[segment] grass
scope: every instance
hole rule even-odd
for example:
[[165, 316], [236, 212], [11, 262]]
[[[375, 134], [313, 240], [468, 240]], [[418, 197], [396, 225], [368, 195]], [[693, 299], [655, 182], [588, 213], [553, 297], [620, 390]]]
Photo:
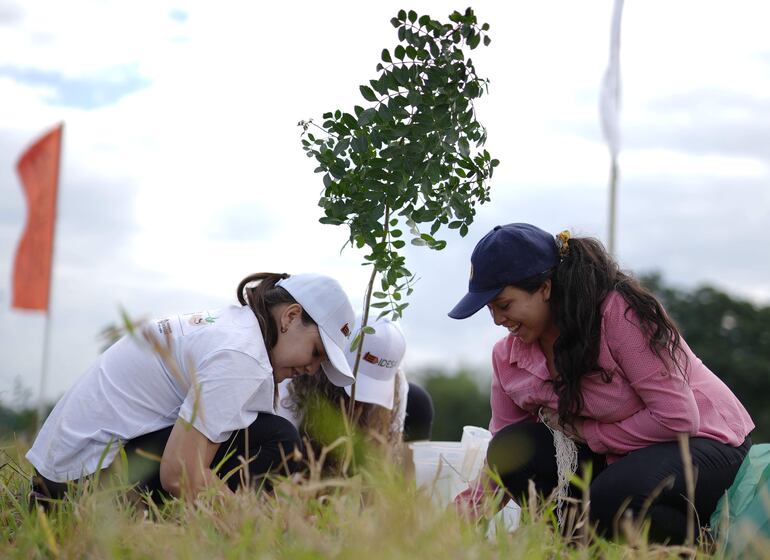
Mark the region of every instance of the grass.
[[[530, 504], [523, 508], [521, 527], [509, 535], [499, 528], [495, 541], [486, 539], [486, 527], [465, 521], [452, 510], [440, 509], [388, 460], [371, 460], [354, 476], [343, 478], [322, 478], [316, 464], [308, 476], [277, 479], [273, 492], [242, 491], [231, 497], [203, 494], [193, 503], [174, 500], [159, 507], [130, 499], [131, 493], [113, 477], [104, 477], [100, 486], [80, 488], [76, 498], [64, 502], [47, 513], [41, 509], [30, 511], [26, 503], [27, 481], [12, 468], [12, 462], [27, 449], [22, 441], [5, 447], [7, 463], [0, 471], [0, 558], [185, 558], [260, 559], [264, 558], [377, 560], [390, 558], [491, 559], [603, 558], [611, 559], [712, 557], [703, 549], [649, 545], [642, 532], [632, 536], [632, 543], [614, 543], [580, 532], [569, 539], [556, 530], [553, 504]], [[31, 471], [30, 465], [20, 462], [22, 469]]]

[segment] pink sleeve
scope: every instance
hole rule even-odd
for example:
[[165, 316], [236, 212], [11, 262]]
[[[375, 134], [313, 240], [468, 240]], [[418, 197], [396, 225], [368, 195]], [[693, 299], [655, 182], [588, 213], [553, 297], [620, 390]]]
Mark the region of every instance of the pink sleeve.
[[[510, 370], [510, 350], [509, 345], [504, 338], [495, 345], [492, 356], [493, 372], [490, 397], [492, 416], [489, 427], [490, 432], [495, 433], [506, 426], [519, 422], [533, 420], [533, 416], [515, 404], [504, 390], [500, 378], [501, 370], [504, 375]], [[454, 503], [459, 512], [467, 511], [474, 519], [480, 517], [480, 507], [485, 493], [493, 493], [498, 489], [497, 485], [482, 472], [478, 479], [470, 482], [468, 488], [456, 496]], [[508, 499], [505, 499], [500, 507], [504, 506]]]
[[491, 410], [492, 414], [489, 429], [494, 434], [508, 425], [524, 421], [530, 421], [535, 419], [533, 415], [516, 405], [511, 398], [504, 390], [500, 379], [501, 371], [503, 375], [511, 369], [508, 346], [503, 339], [495, 345], [492, 358], [493, 366], [493, 372], [490, 397]]
[[613, 358], [621, 370], [619, 374], [628, 382], [646, 406], [616, 423], [602, 423], [592, 419], [585, 419], [583, 426], [583, 434], [591, 449], [598, 453], [624, 454], [660, 442], [676, 440], [679, 433], [696, 434], [699, 428], [700, 416], [693, 392], [677, 367], [668, 360], [661, 360], [649, 346], [648, 339], [642, 331], [638, 317], [628, 306], [620, 294], [612, 293], [603, 313], [602, 335]]

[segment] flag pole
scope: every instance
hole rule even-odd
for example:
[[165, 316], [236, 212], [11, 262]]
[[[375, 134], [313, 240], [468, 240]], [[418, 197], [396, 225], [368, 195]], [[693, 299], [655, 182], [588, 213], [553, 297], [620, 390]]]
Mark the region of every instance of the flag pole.
[[56, 163], [56, 191], [54, 207], [53, 233], [52, 237], [49, 279], [47, 294], [47, 300], [48, 304], [45, 313], [43, 336], [43, 353], [42, 353], [36, 424], [36, 433], [42, 426], [46, 410], [45, 391], [47, 383], [50, 346], [50, 338], [54, 271], [56, 248], [56, 232], [58, 220], [59, 192], [59, 185], [61, 174], [61, 164], [63, 144], [64, 123], [59, 123], [61, 138]]
[[[45, 389], [47, 382], [48, 358], [50, 347], [50, 326], [51, 322], [50, 315], [50, 307], [45, 313], [43, 336], [43, 351], [42, 355], [41, 366], [36, 419], [36, 432], [39, 432], [44, 419], [46, 405], [45, 400]], [[51, 291], [49, 286], [49, 303]]]

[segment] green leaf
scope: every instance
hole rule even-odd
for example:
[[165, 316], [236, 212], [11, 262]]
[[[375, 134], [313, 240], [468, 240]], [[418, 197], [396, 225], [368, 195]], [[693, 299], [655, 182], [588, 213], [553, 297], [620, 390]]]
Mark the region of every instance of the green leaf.
[[373, 327], [367, 325], [367, 326], [362, 327], [361, 331], [366, 334], [372, 335], [377, 333]]
[[383, 308], [389, 305], [389, 302], [377, 302], [371, 304], [371, 307], [376, 308]]
[[459, 141], [458, 145], [459, 145], [460, 152], [463, 156], [467, 158], [470, 154], [470, 149], [468, 140], [465, 138], [461, 138]]
[[403, 60], [406, 54], [406, 52], [403, 46], [399, 45], [395, 48], [394, 53], [394, 54], [398, 60]]
[[433, 244], [431, 245], [431, 249], [436, 250], [443, 250], [446, 246], [447, 242], [444, 240], [438, 240]]
[[371, 88], [362, 84], [360, 87], [360, 91], [363, 97], [368, 101], [377, 101], [377, 97]]
[[414, 23], [416, 20], [417, 22], [417, 14], [414, 10], [410, 10], [408, 14], [408, 18], [411, 23]]
[[405, 242], [402, 240], [396, 240], [393, 242], [393, 246], [397, 249], [400, 249], [404, 247], [405, 246]]
[[491, 38], [487, 35], [485, 35], [483, 39], [484, 45], [488, 47], [491, 42]]
[[327, 225], [340, 225], [345, 222], [344, 221], [337, 218], [323, 217], [319, 218], [319, 223]]
[[387, 297], [387, 295], [386, 293], [377, 291], [378, 292], [373, 292], [372, 296], [378, 299], [383, 299]]
[[360, 346], [362, 338], [361, 334], [359, 331], [354, 337], [351, 343], [350, 348], [350, 352], [353, 352], [357, 350]]
[[411, 240], [411, 244], [417, 246], [425, 246], [427, 242], [420, 238], [414, 238]]
[[372, 122], [376, 114], [376, 110], [374, 108], [370, 108], [365, 110], [359, 115], [358, 124], [359, 126], [363, 126], [367, 125]]
[[380, 117], [383, 121], [388, 121], [392, 119], [392, 114], [385, 103], [381, 103], [377, 108], [377, 112]]
[[381, 54], [381, 58], [383, 62], [391, 63], [392, 59], [388, 50], [389, 49], [383, 49]]

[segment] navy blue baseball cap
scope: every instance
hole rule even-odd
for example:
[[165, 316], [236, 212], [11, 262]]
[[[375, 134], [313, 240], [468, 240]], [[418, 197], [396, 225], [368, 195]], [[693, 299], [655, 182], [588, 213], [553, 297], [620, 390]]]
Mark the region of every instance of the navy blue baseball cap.
[[544, 272], [553, 267], [559, 262], [559, 254], [554, 236], [530, 224], [522, 223], [514, 223], [501, 226], [496, 226], [479, 241], [471, 256], [471, 270], [468, 292], [449, 313], [449, 317], [456, 319], [464, 319], [474, 314], [491, 301], [507, 286]]

